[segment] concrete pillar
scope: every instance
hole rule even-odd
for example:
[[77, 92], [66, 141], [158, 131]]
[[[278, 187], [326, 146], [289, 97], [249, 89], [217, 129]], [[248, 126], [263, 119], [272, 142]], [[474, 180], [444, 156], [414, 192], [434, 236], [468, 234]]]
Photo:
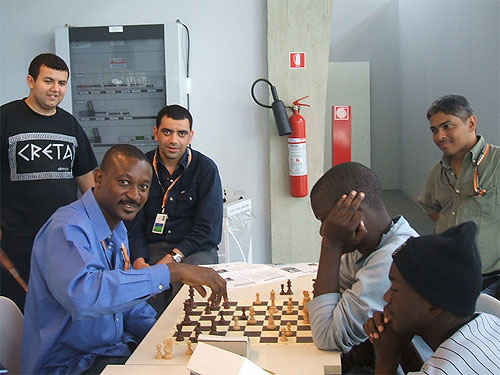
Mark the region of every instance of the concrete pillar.
[[[331, 23], [332, 19], [332, 0], [269, 0], [267, 4], [268, 10], [268, 79], [277, 87], [280, 98], [288, 105], [300, 97], [311, 95], [304, 101], [312, 107], [302, 107], [301, 114], [306, 118], [307, 134], [307, 158], [309, 191], [323, 173], [325, 121], [325, 110]], [[320, 247], [319, 224], [311, 210], [309, 197], [299, 198], [291, 198], [289, 186], [287, 136], [279, 137], [275, 128], [270, 130], [270, 193], [272, 237], [272, 263], [291, 262], [317, 261]], [[306, 52], [306, 69], [289, 69], [289, 52]]]

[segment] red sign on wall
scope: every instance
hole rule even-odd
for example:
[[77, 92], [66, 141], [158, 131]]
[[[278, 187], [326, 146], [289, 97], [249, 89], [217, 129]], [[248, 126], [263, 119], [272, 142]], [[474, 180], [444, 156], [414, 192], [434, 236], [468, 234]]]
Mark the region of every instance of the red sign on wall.
[[305, 52], [290, 52], [290, 68], [293, 69], [301, 69], [305, 68]]
[[351, 161], [351, 150], [352, 146], [351, 133], [351, 106], [332, 106], [332, 165], [334, 166], [341, 163]]

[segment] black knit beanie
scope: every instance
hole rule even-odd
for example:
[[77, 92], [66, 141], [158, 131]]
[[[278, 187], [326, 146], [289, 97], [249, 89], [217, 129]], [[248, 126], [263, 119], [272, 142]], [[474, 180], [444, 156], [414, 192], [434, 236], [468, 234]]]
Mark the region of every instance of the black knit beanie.
[[470, 315], [474, 313], [476, 301], [479, 295], [482, 286], [481, 263], [475, 242], [476, 223], [469, 221], [449, 229], [442, 233], [410, 238], [399, 248], [393, 254], [393, 260], [402, 275], [406, 280], [416, 291], [435, 305], [447, 311], [461, 315]]

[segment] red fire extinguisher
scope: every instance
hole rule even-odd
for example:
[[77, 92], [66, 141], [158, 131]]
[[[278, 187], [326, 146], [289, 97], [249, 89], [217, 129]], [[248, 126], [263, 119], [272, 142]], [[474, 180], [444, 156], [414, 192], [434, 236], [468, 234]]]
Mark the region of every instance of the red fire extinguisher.
[[289, 119], [292, 131], [288, 138], [289, 169], [290, 181], [290, 186], [291, 196], [296, 197], [304, 197], [308, 195], [307, 166], [306, 143], [306, 122], [304, 117], [299, 113], [301, 106], [311, 107], [307, 104], [301, 103], [299, 102], [309, 96], [304, 97], [293, 101], [293, 114]]

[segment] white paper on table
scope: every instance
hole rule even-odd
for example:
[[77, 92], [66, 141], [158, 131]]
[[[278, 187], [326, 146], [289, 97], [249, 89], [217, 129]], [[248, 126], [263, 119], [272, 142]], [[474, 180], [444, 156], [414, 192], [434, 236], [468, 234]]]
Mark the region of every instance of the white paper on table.
[[191, 358], [188, 363], [187, 367], [193, 375], [219, 375], [223, 373], [226, 375], [269, 375], [269, 372], [264, 370], [248, 359], [241, 356], [207, 344], [200, 342], [198, 342]]
[[232, 290], [247, 287], [262, 285], [272, 282], [276, 282], [316, 273], [317, 271], [317, 263], [313, 263], [281, 264], [276, 266], [263, 264], [250, 264], [242, 262], [237, 262], [233, 263], [227, 263], [205, 266], [212, 268], [219, 273], [220, 276], [226, 280], [228, 290]]

